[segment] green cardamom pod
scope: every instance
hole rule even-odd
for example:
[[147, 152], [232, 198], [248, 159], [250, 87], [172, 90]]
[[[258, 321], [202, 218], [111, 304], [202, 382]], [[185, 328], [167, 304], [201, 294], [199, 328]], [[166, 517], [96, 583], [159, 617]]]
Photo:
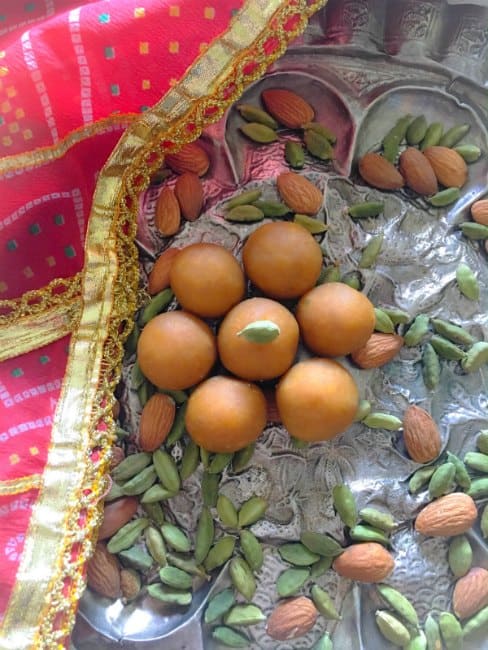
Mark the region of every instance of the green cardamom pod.
[[443, 131], [443, 125], [438, 122], [434, 122], [428, 126], [424, 137], [419, 148], [423, 151], [429, 147], [438, 145], [442, 137]]
[[231, 581], [235, 589], [247, 600], [252, 600], [256, 590], [256, 582], [251, 569], [245, 560], [239, 557], [234, 557], [229, 564], [229, 573]]
[[231, 461], [233, 457], [233, 453], [216, 453], [212, 458], [206, 471], [211, 474], [219, 474], [228, 466]]
[[488, 342], [481, 341], [476, 343], [468, 350], [466, 355], [462, 362], [463, 369], [468, 373], [477, 371], [488, 362]]
[[285, 160], [292, 168], [297, 169], [302, 169], [304, 165], [305, 157], [304, 151], [302, 145], [296, 142], [292, 141], [287, 141], [285, 145]]
[[464, 462], [455, 455], [448, 451], [447, 452], [447, 460], [453, 464], [456, 468], [455, 475], [455, 483], [464, 489], [468, 489], [471, 485], [471, 479], [468, 473]]
[[182, 552], [188, 552], [191, 547], [191, 542], [185, 533], [178, 527], [166, 521], [161, 527], [161, 532], [166, 543], [174, 549], [174, 550]]
[[412, 324], [404, 335], [404, 344], [409, 347], [418, 345], [426, 335], [429, 330], [429, 316], [422, 314], [417, 315]]
[[454, 147], [454, 150], [464, 159], [466, 163], [473, 163], [477, 161], [481, 156], [481, 149], [475, 145], [469, 144], [465, 144]]
[[155, 391], [154, 386], [149, 382], [145, 380], [139, 387], [137, 390], [137, 393], [141, 408], [144, 407], [147, 402], [154, 393]]
[[355, 219], [360, 219], [364, 218], [375, 217], [382, 213], [384, 209], [384, 202], [361, 202], [356, 204], [349, 206], [348, 211], [349, 216]]
[[441, 370], [439, 358], [435, 350], [431, 344], [427, 343], [424, 347], [422, 357], [422, 372], [425, 385], [428, 389], [433, 390], [438, 386], [440, 379], [440, 374]]
[[359, 268], [370, 268], [374, 265], [382, 247], [384, 236], [382, 234], [372, 237], [362, 252], [358, 265]]
[[236, 539], [230, 536], [225, 536], [217, 541], [210, 550], [204, 562], [205, 569], [209, 572], [216, 568], [221, 566], [229, 560], [234, 551]]
[[300, 537], [300, 541], [311, 551], [320, 555], [330, 557], [335, 557], [341, 554], [344, 550], [337, 541], [330, 536], [310, 531], [303, 531]]
[[245, 605], [241, 604], [237, 604], [229, 611], [225, 617], [225, 623], [228, 625], [236, 625], [240, 626], [255, 625], [264, 621], [266, 617], [260, 608], [253, 604], [249, 604]]
[[482, 512], [480, 526], [482, 535], [484, 539], [488, 539], [488, 503], [484, 508]]
[[435, 194], [426, 200], [433, 206], [436, 207], [444, 207], [453, 203], [457, 201], [460, 197], [460, 189], [456, 187], [451, 187], [440, 191]]
[[461, 625], [455, 616], [449, 612], [442, 612], [439, 616], [439, 625], [442, 639], [447, 650], [462, 650], [463, 646], [463, 631]]
[[241, 104], [235, 107], [237, 110], [244, 119], [249, 122], [253, 122], [263, 124], [268, 127], [272, 129], [277, 129], [279, 125], [276, 121], [272, 116], [262, 109], [258, 107], [248, 104]]
[[251, 531], [245, 529], [240, 532], [240, 540], [241, 550], [245, 559], [253, 571], [255, 572], [260, 570], [264, 561], [264, 555], [262, 545]]
[[310, 569], [302, 568], [291, 568], [282, 572], [277, 579], [276, 588], [277, 592], [280, 597], [287, 597], [296, 594], [303, 586], [310, 577]]
[[191, 592], [186, 592], [170, 588], [159, 583], [147, 585], [148, 594], [153, 598], [168, 604], [172, 604], [182, 606], [187, 606], [191, 604], [192, 598]]
[[363, 423], [370, 428], [379, 429], [385, 429], [391, 431], [397, 431], [403, 427], [402, 420], [393, 415], [379, 412], [373, 412], [363, 419]]
[[114, 554], [127, 549], [134, 545], [142, 533], [149, 524], [149, 520], [146, 518], [139, 518], [129, 522], [117, 531], [107, 544], [107, 549], [110, 553]]
[[250, 647], [251, 641], [243, 634], [229, 627], [223, 626], [217, 626], [212, 631], [212, 637], [220, 644], [228, 647], [237, 648]]
[[165, 442], [165, 444], [168, 448], [172, 446], [181, 439], [185, 431], [185, 417], [188, 404], [185, 402], [177, 410], [173, 425], [171, 429]]
[[279, 336], [281, 332], [280, 327], [272, 321], [268, 320], [258, 320], [249, 324], [237, 333], [237, 336], [243, 337], [248, 341], [254, 343], [259, 343], [263, 344], [271, 342]]
[[324, 283], [333, 282], [339, 282], [341, 277], [340, 272], [340, 267], [337, 265], [333, 265], [323, 269], [321, 276], [321, 280], [320, 284]]
[[286, 215], [290, 213], [290, 208], [284, 204], [276, 201], [266, 200], [260, 200], [253, 202], [254, 206], [262, 211], [264, 217], [281, 217]]
[[164, 310], [170, 303], [174, 296], [173, 292], [170, 288], [166, 288], [154, 296], [142, 311], [140, 317], [140, 325], [144, 326], [153, 318]]
[[195, 561], [199, 564], [204, 561], [210, 549], [214, 539], [215, 531], [213, 518], [208, 507], [203, 506], [201, 514], [198, 521], [195, 537]]
[[404, 646], [404, 650], [427, 650], [427, 640], [425, 635], [423, 631], [420, 631], [417, 636], [413, 637], [408, 644]]
[[193, 580], [192, 576], [178, 568], [171, 566], [162, 567], [159, 572], [160, 579], [162, 583], [170, 587], [177, 589], [187, 590], [192, 588]]
[[382, 307], [382, 309], [390, 318], [394, 325], [402, 324], [406, 324], [410, 321], [410, 317], [408, 313], [402, 310], [394, 308], [386, 307]]
[[350, 528], [354, 527], [357, 521], [357, 507], [355, 498], [349, 486], [344, 484], [334, 486], [332, 491], [333, 501], [333, 505], [344, 524]]
[[166, 553], [166, 549], [162, 535], [157, 529], [152, 526], [148, 526], [144, 532], [146, 546], [150, 554], [160, 567], [165, 566], [167, 562]]
[[121, 497], [125, 496], [125, 492], [124, 492], [122, 487], [113, 481], [109, 491], [104, 497], [104, 501], [108, 503], [117, 499]]
[[307, 151], [313, 156], [321, 160], [325, 161], [333, 159], [334, 155], [334, 150], [329, 140], [318, 132], [309, 129], [304, 131], [304, 141]]
[[442, 645], [439, 626], [437, 622], [430, 613], [425, 620], [424, 627], [427, 643], [428, 650], [442, 650]]
[[381, 511], [371, 507], [367, 507], [360, 510], [359, 515], [361, 520], [362, 520], [374, 527], [387, 532], [392, 531], [396, 525], [394, 520], [391, 514], [387, 512]]
[[406, 137], [407, 143], [412, 146], [413, 145], [418, 145], [424, 138], [426, 134], [428, 126], [426, 119], [424, 115], [420, 115], [415, 118], [407, 128]]
[[239, 127], [241, 132], [254, 142], [258, 144], [269, 144], [278, 140], [278, 137], [275, 130], [263, 124], [256, 122], [250, 122]]
[[117, 553], [123, 564], [139, 571], [146, 572], [152, 567], [154, 561], [151, 556], [138, 546], [134, 546]]
[[180, 469], [180, 476], [182, 480], [186, 480], [188, 478], [193, 474], [197, 467], [200, 461], [200, 452], [199, 448], [193, 440], [190, 440], [183, 453]]
[[164, 523], [165, 519], [164, 513], [160, 504], [158, 503], [142, 503], [141, 501], [142, 508], [145, 512], [153, 521], [155, 523], [160, 526]]
[[319, 555], [311, 552], [307, 547], [300, 543], [288, 543], [282, 545], [278, 548], [278, 552], [283, 560], [297, 566], [309, 566], [320, 559]]
[[112, 472], [112, 476], [115, 481], [119, 483], [123, 483], [135, 476], [150, 464], [153, 456], [150, 453], [140, 452], [128, 456], [120, 463], [116, 466]]
[[474, 499], [480, 499], [488, 496], [488, 478], [481, 478], [472, 480], [471, 487], [465, 492]]
[[181, 480], [175, 461], [169, 453], [158, 448], [153, 454], [153, 463], [158, 477], [164, 487], [170, 491], [176, 493], [180, 490], [181, 484]]
[[343, 617], [338, 612], [332, 599], [328, 593], [317, 585], [313, 585], [311, 591], [311, 597], [317, 609], [326, 619], [339, 620]]
[[417, 470], [412, 476], [409, 481], [409, 491], [413, 494], [420, 492], [423, 487], [428, 483], [436, 468], [431, 466], [423, 467]]
[[254, 453], [255, 447], [255, 442], [236, 452], [232, 460], [232, 468], [234, 473], [237, 473], [243, 470], [248, 464], [252, 457]]
[[472, 565], [473, 557], [473, 551], [468, 538], [464, 535], [453, 537], [450, 542], [448, 550], [448, 561], [450, 569], [456, 578], [459, 578], [467, 574]]
[[231, 588], [227, 588], [213, 596], [209, 601], [204, 614], [204, 622], [207, 624], [213, 623], [226, 614], [235, 603], [235, 598], [233, 590]]
[[483, 473], [488, 473], [488, 455], [478, 452], [467, 452], [464, 458], [464, 462], [466, 466], [473, 470]]
[[157, 479], [156, 470], [152, 464], [144, 469], [138, 474], [131, 479], [122, 486], [125, 495], [138, 495], [145, 492], [154, 484]]
[[476, 445], [479, 450], [483, 453], [488, 454], [488, 430], [482, 430], [477, 437], [476, 441]]
[[332, 144], [336, 143], [337, 138], [334, 132], [324, 125], [320, 123], [316, 122], [310, 122], [303, 125], [303, 129], [306, 131], [312, 131], [317, 133], [327, 139]]
[[317, 642], [313, 647], [312, 650], [334, 650], [333, 645], [333, 643], [328, 633], [325, 633]]
[[480, 630], [488, 628], [488, 606], [486, 606], [475, 615], [466, 622], [463, 629], [463, 635], [465, 639], [469, 637]]
[[460, 348], [451, 342], [444, 338], [437, 335], [433, 335], [430, 340], [430, 342], [433, 347], [438, 354], [440, 356], [449, 360], [461, 360], [466, 357], [466, 353]]
[[261, 221], [264, 217], [264, 213], [257, 207], [253, 205], [243, 205], [241, 206], [237, 206], [225, 214], [225, 219], [229, 221], [249, 223]]
[[362, 421], [370, 414], [371, 410], [371, 404], [368, 400], [362, 399], [359, 403], [354, 420], [355, 421]]
[[460, 228], [463, 234], [467, 237], [472, 240], [483, 240], [488, 239], [488, 226], [479, 223], [468, 221], [460, 224]]
[[210, 579], [208, 575], [200, 565], [197, 565], [196, 561], [184, 555], [172, 553], [167, 553], [167, 560], [169, 564], [178, 568], [189, 574], [196, 575], [206, 579]]
[[315, 579], [321, 577], [326, 571], [330, 569], [334, 558], [331, 556], [325, 556], [310, 566], [310, 578]]
[[218, 497], [216, 506], [219, 517], [223, 524], [228, 527], [233, 528], [238, 528], [238, 514], [233, 502], [226, 496], [221, 493]]
[[384, 333], [394, 333], [394, 324], [388, 314], [379, 308], [374, 308], [375, 316], [375, 323], [374, 330]]
[[262, 194], [262, 190], [256, 189], [254, 190], [249, 190], [242, 192], [226, 203], [223, 207], [227, 210], [230, 210], [238, 206], [247, 205], [253, 204], [255, 201], [259, 200]]
[[136, 353], [137, 349], [137, 345], [140, 334], [140, 329], [137, 323], [138, 322], [134, 322], [132, 330], [129, 335], [126, 341], [125, 346], [125, 354], [126, 358], [130, 358]]
[[377, 588], [384, 601], [398, 614], [406, 621], [415, 627], [419, 625], [419, 621], [417, 613], [411, 602], [402, 594], [397, 590], [390, 586], [385, 584], [379, 584]]
[[362, 279], [360, 273], [356, 271], [351, 272], [346, 274], [342, 277], [341, 282], [347, 285], [356, 290], [361, 290], [362, 286]]
[[446, 462], [436, 468], [429, 482], [429, 493], [432, 498], [436, 498], [446, 494], [451, 490], [453, 486], [456, 468], [454, 464], [450, 462]]
[[352, 540], [358, 542], [376, 542], [383, 545], [388, 546], [391, 542], [383, 530], [368, 525], [358, 524], [352, 528], [349, 533]]
[[221, 477], [217, 474], [211, 474], [205, 471], [202, 476], [201, 486], [203, 502], [205, 506], [210, 507], [215, 507], [217, 503], [219, 482]]
[[394, 163], [397, 157], [399, 150], [399, 145], [405, 138], [408, 127], [412, 121], [412, 117], [410, 115], [406, 115], [398, 120], [391, 130], [387, 133], [382, 142], [383, 152], [384, 157], [390, 162]]
[[312, 234], [321, 234], [327, 231], [328, 226], [317, 218], [308, 216], [308, 215], [296, 213], [293, 220], [294, 222], [303, 227]]
[[261, 497], [253, 496], [242, 505], [238, 513], [238, 521], [239, 527], [248, 526], [256, 522], [263, 517], [268, 506], [267, 500]]
[[439, 146], [442, 146], [450, 148], [454, 147], [468, 132], [470, 129], [470, 124], [461, 124], [450, 128], [449, 130], [444, 133], [439, 142]]
[[376, 622], [383, 636], [389, 641], [398, 646], [404, 647], [409, 642], [411, 637], [408, 628], [389, 612], [380, 610], [375, 613]]
[[471, 345], [475, 343], [475, 338], [463, 328], [447, 321], [433, 318], [431, 321], [436, 333], [446, 338], [452, 342], [463, 345]]
[[172, 398], [174, 402], [178, 405], [185, 403], [188, 399], [188, 395], [185, 391], [181, 390], [162, 389], [158, 389], [158, 392], [165, 394]]
[[137, 390], [144, 384], [145, 378], [140, 368], [138, 361], [136, 360], [132, 368], [131, 373], [131, 387], [133, 390]]

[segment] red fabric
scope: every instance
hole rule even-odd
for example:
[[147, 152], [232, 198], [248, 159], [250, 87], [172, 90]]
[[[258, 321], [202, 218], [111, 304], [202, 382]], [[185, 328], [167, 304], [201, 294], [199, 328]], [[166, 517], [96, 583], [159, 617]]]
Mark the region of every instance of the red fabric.
[[[240, 8], [244, 0], [125, 0], [89, 2], [62, 0], [0, 0], [0, 156], [10, 167], [0, 175], [0, 300], [19, 296], [25, 291], [42, 287], [55, 277], [70, 277], [83, 268], [83, 243], [97, 175], [123, 131], [122, 116], [135, 116], [160, 99], [174, 82], [180, 78], [206, 45], [227, 29], [234, 12]], [[47, 457], [52, 419], [65, 369], [68, 338], [0, 365], [0, 482], [42, 472]], [[35, 491], [0, 498], [0, 619], [5, 609], [17, 570], [30, 511], [37, 495]], [[105, 126], [98, 133], [71, 145], [65, 156], [28, 167], [18, 154], [35, 151], [42, 157], [76, 133], [97, 122]]]

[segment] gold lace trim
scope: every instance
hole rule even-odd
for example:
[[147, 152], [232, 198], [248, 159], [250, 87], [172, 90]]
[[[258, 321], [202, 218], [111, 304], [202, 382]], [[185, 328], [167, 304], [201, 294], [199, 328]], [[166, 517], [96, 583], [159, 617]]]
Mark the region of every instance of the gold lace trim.
[[[139, 193], [149, 184], [149, 178], [161, 165], [165, 151], [175, 151], [198, 137], [205, 126], [220, 119], [227, 107], [241, 95], [245, 87], [263, 75], [267, 67], [284, 52], [289, 42], [305, 29], [308, 18], [327, 0], [248, 0], [232, 22], [227, 32], [213, 43], [188, 71], [183, 79], [157, 105], [129, 127], [100, 174], [95, 193], [87, 234], [86, 260], [82, 286], [83, 306], [79, 327], [72, 336], [67, 370], [56, 413], [43, 485], [33, 512], [15, 585], [0, 632], [0, 648], [16, 650], [23, 648], [62, 648], [72, 628], [78, 600], [85, 588], [84, 567], [93, 550], [101, 517], [100, 500], [106, 488], [106, 474], [115, 431], [112, 416], [113, 392], [120, 376], [124, 343], [131, 329], [137, 299], [138, 273], [137, 251], [134, 244]], [[295, 16], [293, 29], [286, 30], [285, 26]]]
[[38, 474], [33, 474], [33, 475], [21, 477], [15, 479], [0, 481], [0, 496], [8, 496], [23, 493], [33, 489], [39, 489], [42, 483], [42, 475]]

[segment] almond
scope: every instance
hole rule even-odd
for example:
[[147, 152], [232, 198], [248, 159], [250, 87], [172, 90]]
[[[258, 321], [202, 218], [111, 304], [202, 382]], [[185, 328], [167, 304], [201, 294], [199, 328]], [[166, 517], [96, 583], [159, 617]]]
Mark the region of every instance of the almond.
[[478, 223], [483, 225], [488, 226], [488, 199], [482, 199], [484, 200], [479, 200], [472, 204], [471, 209], [471, 214], [474, 221]]
[[446, 187], [456, 187], [460, 188], [465, 184], [468, 175], [468, 171], [466, 163], [462, 157], [454, 150], [446, 147], [438, 146], [427, 147], [423, 153], [430, 163], [439, 182]]
[[448, 537], [462, 534], [471, 528], [477, 517], [477, 511], [476, 506], [473, 500], [469, 495], [459, 492], [455, 492], [437, 499], [422, 509], [417, 517], [415, 524], [415, 529], [420, 533], [429, 536], [444, 536]]
[[381, 545], [375, 542], [354, 544], [346, 548], [343, 553], [336, 558], [333, 564], [334, 570], [343, 577], [361, 582], [372, 583], [376, 583], [382, 581], [391, 574], [395, 566], [393, 556]]
[[371, 152], [364, 155], [359, 161], [359, 172], [361, 176], [368, 184], [380, 189], [389, 190], [401, 189], [405, 183], [402, 176], [395, 167], [395, 166], [378, 153]]
[[455, 586], [453, 594], [453, 609], [456, 616], [462, 620], [472, 616], [488, 605], [488, 571], [480, 567], [474, 567], [464, 576], [458, 580]]
[[373, 333], [363, 347], [351, 354], [353, 360], [360, 368], [376, 368], [384, 365], [393, 359], [401, 348], [403, 344], [403, 337], [395, 334]]
[[122, 448], [117, 446], [116, 446], [112, 448], [110, 462], [109, 466], [111, 470], [115, 468], [125, 458], [125, 454]]
[[311, 599], [302, 596], [294, 598], [291, 598], [281, 602], [274, 610], [269, 617], [266, 630], [268, 635], [272, 638], [277, 640], [284, 641], [300, 637], [309, 632], [313, 627], [317, 618], [318, 612]]
[[294, 92], [283, 89], [276, 88], [266, 90], [261, 93], [262, 100], [268, 112], [281, 124], [289, 128], [295, 129], [300, 128], [305, 124], [313, 121], [315, 113], [311, 105], [301, 97]]
[[200, 216], [204, 202], [204, 195], [202, 182], [196, 174], [188, 172], [180, 176], [177, 180], [175, 186], [175, 194], [184, 217], [189, 221], [194, 221]]
[[180, 205], [172, 188], [165, 186], [161, 192], [156, 203], [155, 224], [161, 235], [166, 236], [171, 236], [177, 233], [180, 226], [181, 216]]
[[400, 155], [399, 164], [400, 171], [405, 180], [407, 186], [418, 194], [423, 195], [430, 195], [435, 194], [438, 190], [437, 178], [431, 165], [427, 158], [417, 149], [413, 147], [409, 147]]
[[148, 277], [148, 286], [147, 290], [150, 295], [154, 295], [166, 288], [170, 287], [170, 271], [172, 263], [175, 257], [179, 253], [179, 249], [175, 248], [167, 248], [157, 259]]
[[279, 194], [288, 207], [296, 213], [311, 215], [315, 215], [322, 206], [323, 198], [322, 192], [306, 178], [295, 173], [291, 172], [284, 172], [277, 177], [277, 186]]
[[433, 460], [439, 456], [441, 449], [441, 439], [438, 427], [429, 413], [423, 409], [415, 405], [411, 405], [406, 409], [403, 419], [403, 435], [405, 446], [410, 457], [415, 461], [419, 463], [427, 463]]
[[120, 569], [119, 564], [115, 556], [109, 553], [104, 543], [99, 542], [96, 547], [94, 554], [87, 564], [87, 584], [92, 589], [103, 596], [113, 599], [119, 598], [121, 592], [120, 583]]
[[204, 149], [196, 143], [190, 143], [183, 146], [181, 150], [174, 154], [167, 154], [165, 160], [168, 166], [175, 172], [179, 174], [190, 172], [197, 174], [199, 176], [203, 176], [208, 170], [210, 163], [209, 157]]
[[175, 417], [175, 403], [173, 399], [164, 393], [155, 393], [146, 403], [142, 411], [139, 428], [139, 445], [142, 451], [151, 452], [159, 448], [168, 435], [173, 425]]
[[138, 499], [132, 496], [128, 496], [119, 499], [105, 505], [102, 523], [99, 530], [98, 539], [104, 540], [110, 537], [132, 519], [137, 510], [138, 504]]
[[141, 580], [138, 574], [135, 570], [129, 569], [122, 569], [120, 578], [121, 582], [121, 590], [123, 599], [127, 602], [134, 600], [139, 594], [141, 589]]

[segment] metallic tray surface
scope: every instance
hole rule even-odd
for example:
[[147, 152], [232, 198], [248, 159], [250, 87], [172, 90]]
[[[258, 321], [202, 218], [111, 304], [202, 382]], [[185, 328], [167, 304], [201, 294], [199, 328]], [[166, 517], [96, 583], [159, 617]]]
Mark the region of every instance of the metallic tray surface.
[[[330, 0], [303, 34], [261, 80], [247, 90], [241, 101], [257, 104], [262, 89], [279, 85], [299, 92], [315, 106], [318, 118], [337, 132], [336, 160], [326, 164], [308, 159], [304, 172], [324, 191], [324, 210], [329, 229], [321, 244], [328, 259], [340, 263], [343, 273], [356, 268], [360, 251], [370, 236], [383, 231], [386, 240], [376, 268], [363, 270], [364, 291], [375, 304], [394, 305], [406, 310], [412, 318], [420, 312], [468, 325], [474, 336], [488, 340], [488, 271], [486, 254], [474, 243], [460, 236], [455, 224], [468, 218], [470, 203], [486, 193], [488, 184], [488, 8], [479, 4], [449, 3], [442, 1]], [[448, 609], [454, 580], [447, 567], [447, 538], [422, 538], [412, 530], [413, 519], [427, 500], [426, 494], [409, 495], [406, 482], [418, 465], [406, 456], [399, 435], [355, 424], [335, 440], [296, 450], [282, 427], [268, 426], [248, 469], [237, 475], [224, 473], [220, 489], [238, 504], [256, 492], [271, 502], [265, 520], [254, 525], [253, 531], [267, 546], [255, 601], [269, 614], [275, 601], [274, 583], [284, 567], [273, 548], [284, 541], [298, 539], [301, 526], [330, 533], [343, 541], [343, 529], [333, 510], [330, 490], [342, 480], [352, 487], [360, 507], [370, 505], [388, 508], [400, 525], [391, 540], [397, 566], [389, 582], [413, 600], [422, 621], [428, 612]], [[366, 151], [375, 148], [395, 121], [407, 112], [451, 125], [467, 121], [472, 127], [465, 140], [478, 145], [485, 153], [477, 163], [469, 166], [469, 179], [458, 202], [446, 209], [433, 209], [407, 192], [383, 193], [363, 185], [355, 175], [355, 160]], [[440, 427], [444, 448], [461, 456], [474, 449], [474, 436], [487, 425], [488, 372], [461, 374], [455, 362], [443, 362], [440, 387], [433, 394], [426, 390], [421, 377], [419, 348], [403, 348], [395, 360], [381, 369], [361, 371], [341, 359], [355, 377], [361, 393], [376, 409], [400, 416], [412, 401], [430, 410]], [[231, 224], [223, 219], [222, 202], [244, 187], [261, 187], [267, 199], [277, 196], [272, 178], [287, 168], [283, 158], [283, 142], [259, 148], [246, 141], [237, 130], [241, 120], [233, 107], [220, 122], [207, 129], [202, 138], [213, 164], [205, 180], [206, 212], [196, 223], [186, 225], [170, 244], [180, 246], [201, 240], [221, 243], [238, 255], [243, 241], [256, 225]], [[86, 590], [82, 600], [72, 642], [77, 649], [122, 647], [135, 649], [210, 650], [216, 646], [199, 624], [207, 597], [229, 583], [225, 568], [213, 583], [198, 590], [188, 611], [168, 616], [148, 597], [123, 607], [120, 601], [113, 603]], [[379, 635], [373, 613], [381, 605], [373, 586], [352, 583], [329, 571], [317, 582], [329, 592], [343, 613], [341, 622], [318, 620], [312, 632], [291, 642], [276, 642], [266, 636], [264, 624], [248, 628], [255, 649], [285, 650], [309, 648], [326, 628], [340, 650], [382, 650], [392, 647]], [[153, 223], [155, 202], [162, 187], [151, 187], [141, 196], [138, 240], [141, 251], [141, 276], [144, 280], [154, 259], [169, 243], [155, 234]], [[185, 483], [185, 492], [171, 500], [175, 521], [192, 531], [201, 505], [197, 475]], [[477, 271], [482, 295], [478, 303], [465, 300], [454, 286], [455, 269], [461, 260]], [[354, 201], [384, 199], [385, 215], [357, 223], [343, 216], [345, 207]], [[488, 567], [488, 552], [477, 525], [467, 534], [474, 549], [474, 565]], [[127, 386], [122, 395], [133, 431], [137, 430], [141, 408]], [[488, 641], [478, 636], [465, 650], [488, 649]], [[125, 364], [123, 382], [129, 377], [131, 364]]]

